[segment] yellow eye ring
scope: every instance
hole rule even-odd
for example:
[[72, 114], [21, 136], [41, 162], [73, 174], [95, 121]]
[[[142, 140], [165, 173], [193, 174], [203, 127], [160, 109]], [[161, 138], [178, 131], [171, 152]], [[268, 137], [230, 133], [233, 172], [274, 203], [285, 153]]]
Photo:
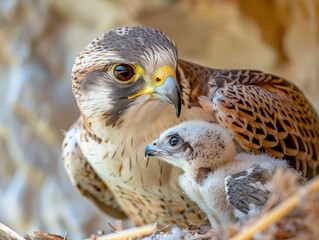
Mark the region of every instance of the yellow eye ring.
[[135, 71], [135, 67], [131, 65], [127, 64], [118, 64], [113, 67], [112, 72], [114, 79], [118, 82], [122, 84], [127, 84], [131, 82], [135, 79], [136, 74]]

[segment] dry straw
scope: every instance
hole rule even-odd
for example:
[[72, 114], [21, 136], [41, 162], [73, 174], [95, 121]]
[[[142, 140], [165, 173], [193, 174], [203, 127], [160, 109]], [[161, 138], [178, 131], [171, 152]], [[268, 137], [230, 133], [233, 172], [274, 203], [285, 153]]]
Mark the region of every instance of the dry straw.
[[[319, 234], [318, 226], [319, 222], [319, 176], [313, 179], [303, 186], [298, 185], [298, 177], [294, 174], [288, 171], [277, 171], [274, 178], [273, 185], [274, 190], [269, 201], [260, 214], [254, 217], [247, 223], [243, 225], [228, 225], [223, 227], [217, 232], [210, 229], [199, 229], [196, 231], [192, 231], [184, 229], [179, 232], [183, 234], [182, 239], [224, 239], [235, 240], [262, 239], [316, 239]], [[99, 236], [93, 236], [88, 240], [114, 240], [137, 239], [147, 236], [154, 236], [154, 240], [158, 235], [163, 239], [170, 234], [156, 229], [155, 225], [145, 225], [145, 226], [124, 230], [120, 226], [117, 232]], [[67, 239], [66, 234], [64, 237], [51, 234], [44, 233], [40, 231], [36, 231], [25, 238], [21, 236], [6, 226], [0, 223], [0, 239], [13, 240], [63, 240]], [[287, 226], [290, 227], [287, 232]], [[291, 238], [286, 236], [290, 234]], [[285, 236], [281, 238], [277, 236]]]

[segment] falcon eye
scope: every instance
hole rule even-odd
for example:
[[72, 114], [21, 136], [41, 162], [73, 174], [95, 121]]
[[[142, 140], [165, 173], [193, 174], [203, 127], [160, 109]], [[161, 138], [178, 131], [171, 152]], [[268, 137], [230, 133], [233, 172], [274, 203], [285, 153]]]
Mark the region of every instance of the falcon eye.
[[124, 64], [120, 64], [122, 65], [117, 65], [114, 69], [114, 76], [119, 80], [125, 82], [131, 80], [132, 78], [135, 74], [133, 67], [129, 66], [131, 65]]
[[169, 141], [169, 144], [172, 146], [174, 146], [178, 144], [179, 142], [179, 138], [176, 136], [172, 136]]

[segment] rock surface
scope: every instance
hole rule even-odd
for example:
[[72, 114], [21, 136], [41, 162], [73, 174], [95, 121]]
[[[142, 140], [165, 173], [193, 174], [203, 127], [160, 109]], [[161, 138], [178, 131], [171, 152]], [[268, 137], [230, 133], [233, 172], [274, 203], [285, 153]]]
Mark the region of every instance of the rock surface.
[[76, 55], [84, 46], [99, 34], [111, 28], [122, 25], [145, 25], [158, 28], [167, 33], [177, 44], [180, 57], [186, 59], [217, 68], [255, 68], [271, 72], [285, 77], [296, 83], [303, 91], [319, 113], [319, 56], [318, 23], [319, 5], [317, 0], [259, 0], [195, 1], [123, 0], [115, 1], [93, 0], [47, 0], [1, 0], [0, 5], [0, 157], [0, 221], [9, 226], [22, 235], [37, 229], [47, 232], [64, 235], [65, 231], [69, 231], [69, 239], [79, 239], [101, 229], [109, 231], [108, 221], [114, 225], [114, 221], [103, 214], [87, 200], [80, 196], [71, 185], [62, 166], [60, 145], [63, 137], [63, 130], [68, 129], [79, 114], [71, 90], [70, 72]]

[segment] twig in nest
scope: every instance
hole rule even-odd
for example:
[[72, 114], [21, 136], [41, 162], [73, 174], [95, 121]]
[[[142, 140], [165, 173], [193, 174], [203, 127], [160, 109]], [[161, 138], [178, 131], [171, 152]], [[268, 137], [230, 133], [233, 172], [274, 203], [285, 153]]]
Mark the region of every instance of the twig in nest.
[[108, 224], [112, 229], [115, 233], [117, 231], [115, 227], [109, 222], [108, 223]]
[[146, 225], [141, 227], [130, 229], [125, 230], [120, 232], [116, 232], [114, 233], [108, 234], [101, 236], [95, 236], [92, 238], [91, 236], [91, 239], [102, 240], [122, 240], [132, 238], [140, 237], [149, 235], [153, 233], [156, 229], [155, 225], [151, 224], [150, 225]]
[[211, 238], [215, 235], [211, 232], [208, 232], [202, 235], [200, 235], [189, 237], [186, 239], [188, 240], [195, 240], [206, 239]]
[[21, 240], [25, 240], [25, 238], [23, 238], [23, 237], [19, 235], [8, 227], [3, 224], [0, 223], [0, 233], [1, 231], [5, 233], [6, 233], [11, 237], [14, 239]]
[[171, 227], [169, 226], [171, 225], [167, 225], [162, 228], [157, 230], [156, 233], [165, 231], [166, 230]]
[[64, 236], [57, 235], [55, 234], [51, 234], [40, 231], [35, 231], [31, 234], [28, 234], [25, 239], [26, 240], [67, 240], [67, 231]]
[[271, 224], [285, 216], [295, 208], [299, 200], [305, 195], [310, 194], [319, 190], [319, 177], [317, 177], [301, 188], [295, 193], [283, 202], [264, 215], [254, 223], [250, 224], [232, 238], [229, 240], [244, 240], [251, 239], [256, 233], [261, 231], [268, 227]]

